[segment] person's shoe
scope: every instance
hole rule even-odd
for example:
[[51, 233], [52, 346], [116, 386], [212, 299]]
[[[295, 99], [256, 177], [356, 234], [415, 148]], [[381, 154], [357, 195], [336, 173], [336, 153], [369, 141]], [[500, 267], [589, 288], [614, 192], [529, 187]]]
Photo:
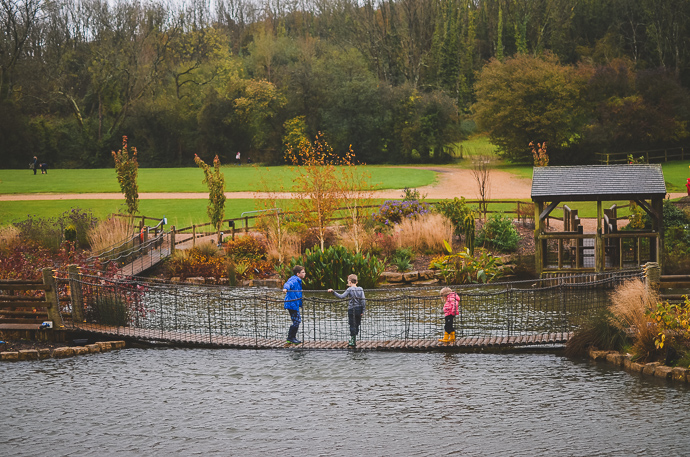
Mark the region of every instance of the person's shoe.
[[455, 331], [454, 331], [449, 334], [449, 342], [454, 342], [456, 338], [455, 335]]
[[349, 342], [348, 341], [348, 346], [352, 347], [356, 347], [356, 336], [351, 336]]
[[447, 343], [452, 340], [450, 340], [450, 335], [448, 332], [444, 332], [444, 336], [443, 338], [438, 340], [438, 341], [443, 343]]
[[301, 342], [295, 338], [288, 338], [286, 341], [291, 344], [300, 344]]

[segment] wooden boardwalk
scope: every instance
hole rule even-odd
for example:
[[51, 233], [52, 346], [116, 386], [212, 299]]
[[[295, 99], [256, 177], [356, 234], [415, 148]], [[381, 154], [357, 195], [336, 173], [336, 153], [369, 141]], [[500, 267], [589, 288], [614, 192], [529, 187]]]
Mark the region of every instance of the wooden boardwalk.
[[[282, 348], [324, 350], [348, 350], [347, 341], [306, 341], [298, 345], [289, 344], [284, 340], [250, 337], [211, 336], [201, 334], [122, 327], [115, 327], [92, 324], [74, 324], [71, 329], [106, 336], [114, 336], [131, 340], [164, 342], [183, 347], [205, 347], [259, 349], [277, 349]], [[378, 341], [365, 339], [357, 341], [357, 350], [401, 350], [406, 351], [460, 350], [488, 348], [503, 348], [550, 345], [564, 345], [574, 334], [570, 333], [551, 333], [515, 336], [469, 337], [458, 338], [454, 343], [443, 343], [435, 339], [410, 339]]]
[[124, 265], [118, 269], [117, 274], [123, 276], [136, 276], [154, 266], [170, 255], [170, 249], [156, 249], [139, 257], [131, 263]]

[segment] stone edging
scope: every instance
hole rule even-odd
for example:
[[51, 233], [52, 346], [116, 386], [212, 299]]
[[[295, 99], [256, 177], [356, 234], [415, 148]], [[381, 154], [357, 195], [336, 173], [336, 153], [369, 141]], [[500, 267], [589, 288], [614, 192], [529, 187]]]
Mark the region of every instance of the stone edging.
[[588, 353], [589, 357], [595, 361], [602, 360], [614, 365], [623, 367], [626, 370], [635, 373], [640, 373], [644, 375], [681, 382], [690, 383], [690, 369], [679, 367], [671, 367], [664, 365], [659, 362], [652, 362], [645, 364], [636, 363], [631, 360], [631, 355], [627, 354], [622, 354], [615, 351], [601, 351], [591, 347]]
[[46, 348], [37, 350], [35, 349], [0, 352], [0, 361], [6, 361], [10, 362], [32, 360], [40, 360], [48, 358], [63, 358], [94, 353], [106, 352], [118, 349], [124, 349], [126, 345], [125, 341], [108, 341], [106, 342], [98, 342], [84, 346], [70, 347], [59, 347], [52, 350]]

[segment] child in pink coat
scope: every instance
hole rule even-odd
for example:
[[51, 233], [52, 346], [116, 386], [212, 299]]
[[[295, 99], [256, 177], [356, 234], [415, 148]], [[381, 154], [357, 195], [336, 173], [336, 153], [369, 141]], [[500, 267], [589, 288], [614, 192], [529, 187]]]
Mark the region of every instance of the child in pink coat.
[[445, 287], [440, 291], [440, 295], [445, 298], [443, 310], [445, 316], [444, 337], [438, 341], [441, 342], [446, 343], [455, 341], [455, 331], [453, 323], [454, 317], [459, 314], [460, 297], [449, 288]]

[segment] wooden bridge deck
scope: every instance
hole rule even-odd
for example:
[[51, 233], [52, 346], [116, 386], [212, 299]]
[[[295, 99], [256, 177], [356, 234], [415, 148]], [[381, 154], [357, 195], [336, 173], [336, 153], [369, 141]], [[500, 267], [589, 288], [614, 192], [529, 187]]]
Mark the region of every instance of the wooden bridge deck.
[[[175, 345], [183, 346], [258, 349], [294, 348], [303, 349], [348, 349], [347, 341], [306, 341], [298, 345], [289, 344], [283, 339], [272, 339], [253, 337], [212, 336], [181, 332], [141, 329], [135, 329], [128, 327], [115, 327], [91, 324], [73, 325], [73, 329], [85, 332], [134, 340], [165, 342]], [[356, 349], [375, 350], [437, 350], [479, 348], [505, 348], [525, 346], [564, 344], [574, 335], [570, 333], [553, 333], [513, 336], [475, 337], [465, 337], [456, 339], [454, 343], [443, 343], [435, 339], [365, 340], [358, 340]]]
[[121, 275], [135, 276], [138, 275], [159, 263], [162, 260], [166, 258], [170, 255], [170, 249], [157, 249], [151, 251], [151, 252], [143, 255], [135, 260], [131, 263], [122, 266], [117, 273]]

